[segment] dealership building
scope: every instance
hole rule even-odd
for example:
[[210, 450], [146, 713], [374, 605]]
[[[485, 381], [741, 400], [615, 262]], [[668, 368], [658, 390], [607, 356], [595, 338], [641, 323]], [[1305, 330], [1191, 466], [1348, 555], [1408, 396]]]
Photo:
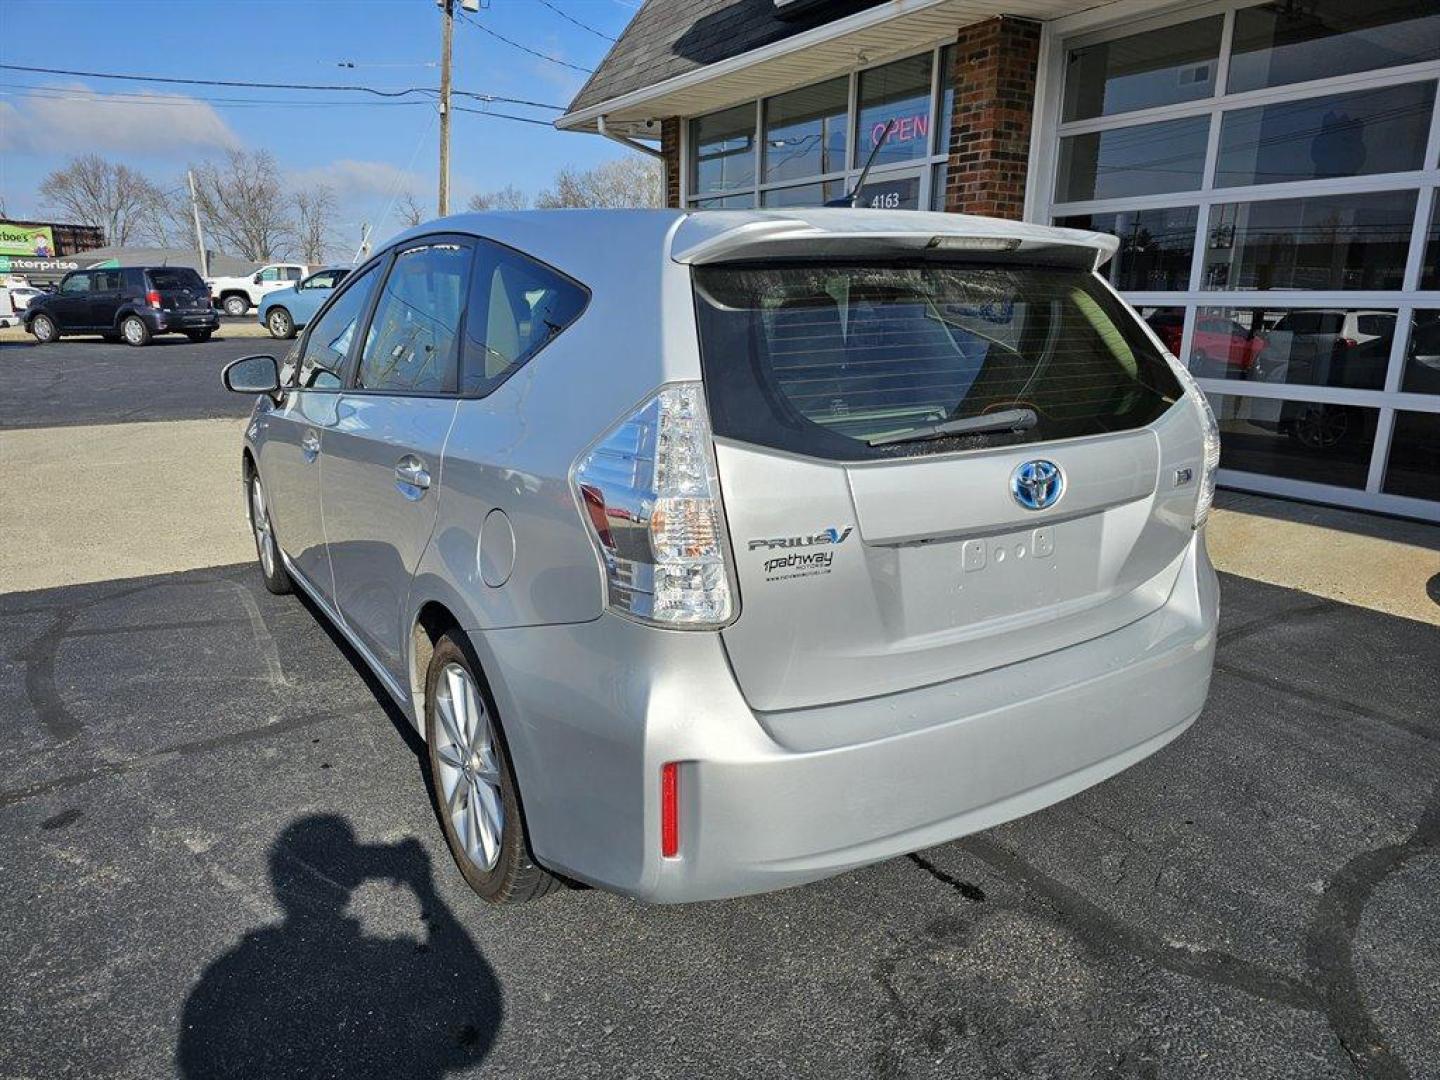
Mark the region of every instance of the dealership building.
[[669, 205], [696, 209], [817, 206], [848, 193], [873, 155], [860, 205], [982, 214], [1114, 232], [1122, 246], [1104, 272], [1199, 379], [1214, 403], [1223, 431], [1221, 483], [1230, 487], [1440, 521], [1440, 109], [1440, 5], [1434, 0], [1244, 0], [1179, 4], [1140, 0], [851, 0], [647, 0], [557, 125], [641, 145], [663, 157]]

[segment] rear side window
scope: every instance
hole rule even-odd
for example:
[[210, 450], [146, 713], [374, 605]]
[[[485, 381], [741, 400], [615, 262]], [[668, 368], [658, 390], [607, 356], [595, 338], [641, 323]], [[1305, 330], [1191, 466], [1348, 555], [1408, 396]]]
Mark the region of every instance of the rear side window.
[[[930, 262], [906, 265], [827, 264], [699, 267], [694, 272], [704, 377], [715, 434], [808, 455], [850, 460], [1028, 443], [1129, 429], [1152, 422], [1183, 394], [1174, 374], [1131, 313], [1088, 272], [1053, 268]], [[1026, 430], [957, 435], [932, 440], [871, 446], [869, 440], [897, 436], [926, 425], [1018, 409], [1034, 411], [1034, 425]]]
[[357, 374], [355, 387], [397, 393], [436, 393], [456, 390], [459, 337], [459, 328], [467, 294], [472, 253], [470, 247], [447, 241], [410, 246], [397, 254], [371, 320]]
[[112, 270], [101, 270], [93, 272], [93, 283], [92, 290], [98, 292], [106, 292], [119, 290], [121, 286], [121, 270], [116, 269]]
[[590, 295], [583, 286], [553, 269], [501, 245], [483, 241], [477, 246], [461, 391], [469, 396], [489, 394], [583, 313]]
[[158, 291], [190, 289], [188, 290], [205, 290], [205, 284], [197, 271], [189, 268], [163, 268], [148, 271], [151, 286]]

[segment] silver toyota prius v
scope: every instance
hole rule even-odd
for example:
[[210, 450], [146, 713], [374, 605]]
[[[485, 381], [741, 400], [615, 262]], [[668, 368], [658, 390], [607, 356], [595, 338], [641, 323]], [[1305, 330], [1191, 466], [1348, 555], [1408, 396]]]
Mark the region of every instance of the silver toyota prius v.
[[455, 216], [412, 229], [348, 275], [285, 357], [247, 356], [225, 369], [229, 389], [259, 396], [241, 450], [246, 503], [267, 588], [306, 592], [361, 655], [425, 739], [436, 814], [461, 872], [482, 898], [505, 903], [543, 895], [567, 878], [660, 903], [726, 897], [795, 885], [955, 838], [1042, 808], [1114, 775], [1174, 740], [1201, 712], [1211, 676], [1219, 595], [1203, 537], [1220, 453], [1215, 420], [1201, 391], [1101, 273], [1118, 242], [1108, 235], [935, 213], [821, 209], [774, 211], [548, 211]]

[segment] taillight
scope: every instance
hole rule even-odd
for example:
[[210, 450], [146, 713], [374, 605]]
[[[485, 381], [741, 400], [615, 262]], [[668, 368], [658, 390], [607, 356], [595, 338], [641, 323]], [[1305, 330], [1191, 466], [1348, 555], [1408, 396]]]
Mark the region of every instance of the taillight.
[[158, 291], [151, 290], [146, 295], [146, 300], [149, 306], [154, 309], [159, 310], [162, 305], [161, 297]]
[[605, 567], [608, 605], [616, 612], [658, 625], [686, 628], [715, 628], [731, 622], [736, 611], [727, 562], [728, 544], [709, 424], [700, 383], [668, 384], [613, 429], [579, 461], [573, 476], [576, 496]]
[[1189, 371], [1173, 356], [1169, 356], [1172, 367], [1185, 389], [1187, 396], [1197, 410], [1202, 427], [1203, 447], [1203, 463], [1201, 480], [1194, 514], [1193, 527], [1197, 529], [1204, 525], [1212, 506], [1216, 487], [1216, 476], [1220, 459], [1220, 435], [1217, 419], [1206, 395]]

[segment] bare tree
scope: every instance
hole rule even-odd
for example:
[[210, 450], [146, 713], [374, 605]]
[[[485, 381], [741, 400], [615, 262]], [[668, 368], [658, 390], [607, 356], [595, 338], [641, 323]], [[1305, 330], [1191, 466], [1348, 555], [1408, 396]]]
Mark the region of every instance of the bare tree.
[[659, 207], [664, 205], [663, 175], [660, 163], [648, 157], [631, 156], [607, 162], [588, 170], [576, 170], [565, 166], [556, 175], [553, 187], [542, 191], [536, 198], [536, 206], [543, 208], [585, 207], [619, 208], [630, 207]]
[[395, 212], [400, 221], [403, 229], [416, 226], [427, 220], [428, 216], [425, 210], [417, 201], [412, 193], [406, 191], [399, 196], [395, 204]]
[[480, 212], [492, 210], [523, 210], [531, 206], [528, 194], [517, 188], [512, 184], [508, 184], [504, 187], [494, 191], [473, 194], [468, 203], [468, 209], [473, 212]]
[[321, 184], [295, 192], [293, 198], [295, 221], [295, 241], [301, 257], [307, 264], [318, 264], [324, 261], [332, 228], [336, 202], [333, 190], [328, 185]]
[[194, 167], [198, 200], [207, 236], [221, 247], [249, 260], [264, 262], [286, 255], [297, 230], [290, 213], [291, 205], [281, 187], [279, 170], [273, 157], [268, 151], [229, 150], [223, 164], [207, 162]]
[[160, 189], [144, 175], [123, 164], [108, 161], [95, 153], [73, 158], [66, 166], [47, 175], [39, 186], [39, 193], [48, 210], [70, 222], [98, 227], [103, 231], [109, 245], [123, 246], [140, 239], [146, 231], [155, 207], [163, 197]]

